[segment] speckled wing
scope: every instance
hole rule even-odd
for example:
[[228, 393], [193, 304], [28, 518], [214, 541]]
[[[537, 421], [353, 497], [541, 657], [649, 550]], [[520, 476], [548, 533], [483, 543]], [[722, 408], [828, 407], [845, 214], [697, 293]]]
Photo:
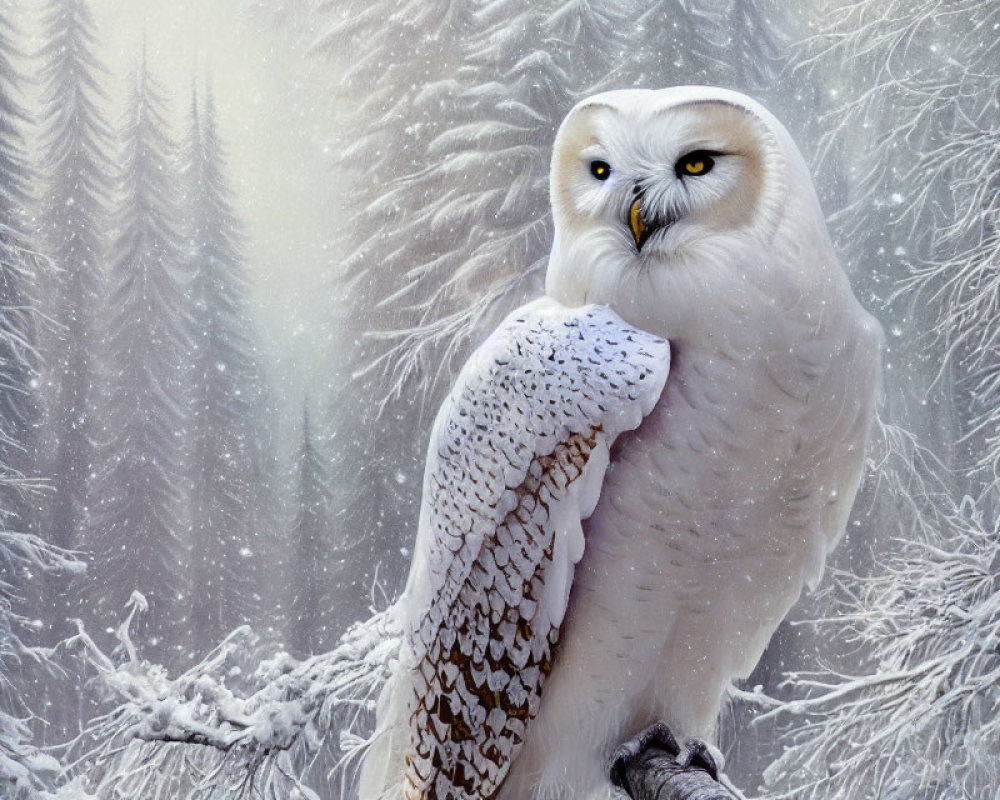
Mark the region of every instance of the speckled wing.
[[[395, 725], [393, 754], [401, 760], [402, 795], [411, 800], [491, 798], [499, 789], [537, 711], [546, 677], [551, 671], [575, 567], [585, 548], [581, 521], [593, 513], [616, 435], [637, 427], [659, 398], [669, 370], [669, 343], [628, 326], [606, 306], [568, 308], [546, 298], [517, 309], [471, 357], [438, 414], [429, 446], [420, 523], [411, 574], [403, 600], [405, 638], [390, 708], [380, 710], [380, 726]], [[397, 778], [387, 773], [382, 794]]]

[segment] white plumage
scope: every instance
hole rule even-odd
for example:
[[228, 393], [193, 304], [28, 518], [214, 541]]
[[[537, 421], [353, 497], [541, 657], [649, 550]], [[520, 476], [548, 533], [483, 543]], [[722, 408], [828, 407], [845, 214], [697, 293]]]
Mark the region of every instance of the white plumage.
[[608, 796], [607, 760], [615, 745], [660, 718], [680, 736], [711, 737], [723, 688], [731, 678], [748, 674], [805, 583], [818, 580], [826, 554], [843, 532], [858, 484], [878, 386], [882, 335], [878, 325], [857, 303], [834, 253], [805, 164], [784, 128], [759, 104], [736, 93], [702, 86], [652, 91], [631, 90], [600, 95], [578, 104], [563, 123], [554, 146], [551, 187], [555, 234], [544, 299], [516, 311], [470, 359], [440, 412], [431, 437], [417, 545], [406, 590], [391, 612], [404, 630], [399, 659], [379, 701], [377, 731], [364, 757], [361, 798], [595, 798]]

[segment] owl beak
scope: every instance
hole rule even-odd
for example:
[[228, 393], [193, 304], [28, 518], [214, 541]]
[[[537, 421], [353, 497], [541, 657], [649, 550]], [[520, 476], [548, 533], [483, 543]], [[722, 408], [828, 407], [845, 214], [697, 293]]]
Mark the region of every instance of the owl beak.
[[669, 215], [663, 218], [654, 215], [649, 216], [645, 207], [643, 193], [641, 187], [637, 185], [635, 189], [635, 198], [629, 208], [628, 217], [628, 223], [632, 232], [637, 252], [641, 252], [644, 245], [655, 232], [663, 228], [669, 227], [675, 219]]
[[636, 245], [637, 251], [641, 251], [642, 246], [647, 236], [647, 227], [643, 218], [642, 197], [638, 196], [633, 202], [630, 208], [629, 217], [629, 221]]

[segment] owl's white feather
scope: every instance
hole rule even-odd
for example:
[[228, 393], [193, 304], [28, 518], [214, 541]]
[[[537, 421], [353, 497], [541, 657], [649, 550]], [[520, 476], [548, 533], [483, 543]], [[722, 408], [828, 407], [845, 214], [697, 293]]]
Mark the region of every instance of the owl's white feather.
[[[664, 90], [612, 92], [582, 101], [562, 123], [554, 148], [550, 183], [555, 235], [546, 282], [547, 301], [516, 313], [466, 365], [433, 430], [417, 546], [408, 588], [395, 609], [405, 620], [401, 660], [383, 695], [376, 738], [364, 764], [361, 799], [404, 796], [411, 800], [608, 797], [607, 760], [613, 747], [659, 718], [681, 736], [711, 737], [726, 682], [751, 672], [772, 633], [806, 585], [818, 581], [826, 555], [843, 533], [860, 478], [880, 377], [882, 330], [857, 302], [833, 249], [806, 165], [784, 127], [758, 103], [738, 93], [703, 86]], [[640, 396], [627, 381], [596, 382], [586, 353], [602, 342], [592, 303], [610, 307], [620, 318], [606, 323], [617, 341], [626, 325], [635, 348], [604, 352], [596, 361], [634, 375], [670, 340], [670, 375], [661, 395], [651, 373]], [[551, 350], [553, 390], [528, 392], [542, 346]], [[524, 353], [518, 342], [539, 325], [547, 332]], [[575, 319], [578, 329], [568, 338], [556, 322]], [[532, 504], [549, 480], [545, 503]]]

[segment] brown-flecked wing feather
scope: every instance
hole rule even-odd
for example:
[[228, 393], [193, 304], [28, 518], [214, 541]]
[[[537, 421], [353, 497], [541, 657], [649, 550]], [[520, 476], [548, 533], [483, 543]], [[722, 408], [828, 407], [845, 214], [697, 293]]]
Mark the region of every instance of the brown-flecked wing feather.
[[389, 788], [401, 780], [402, 795], [411, 800], [459, 800], [489, 798], [497, 793], [538, 709], [545, 680], [557, 659], [556, 648], [575, 566], [585, 549], [581, 523], [596, 506], [612, 442], [619, 433], [636, 428], [658, 399], [669, 369], [669, 344], [628, 326], [606, 307], [567, 308], [545, 299], [517, 310], [468, 361], [438, 416], [429, 448], [419, 533], [409, 582], [401, 602], [405, 610], [405, 639], [392, 699], [379, 722], [397, 741], [382, 787]]

